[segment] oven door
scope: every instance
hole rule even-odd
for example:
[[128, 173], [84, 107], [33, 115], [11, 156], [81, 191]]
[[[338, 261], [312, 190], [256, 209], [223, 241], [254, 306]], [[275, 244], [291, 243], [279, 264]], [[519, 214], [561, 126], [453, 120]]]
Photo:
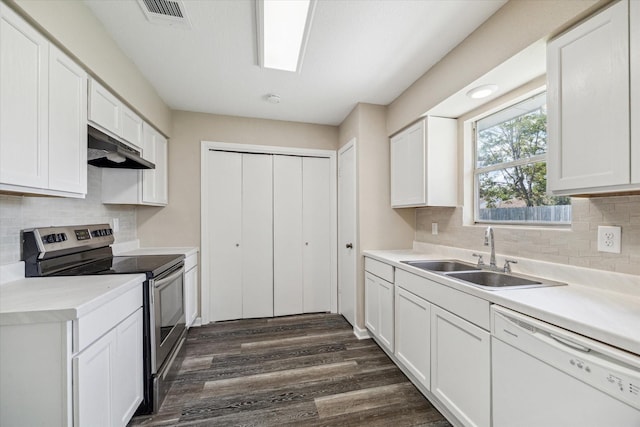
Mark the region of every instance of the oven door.
[[150, 309], [151, 319], [150, 326], [152, 330], [151, 336], [152, 364], [152, 373], [156, 374], [162, 367], [171, 351], [178, 341], [185, 328], [184, 293], [184, 267], [182, 266], [166, 275], [150, 281], [151, 305]]

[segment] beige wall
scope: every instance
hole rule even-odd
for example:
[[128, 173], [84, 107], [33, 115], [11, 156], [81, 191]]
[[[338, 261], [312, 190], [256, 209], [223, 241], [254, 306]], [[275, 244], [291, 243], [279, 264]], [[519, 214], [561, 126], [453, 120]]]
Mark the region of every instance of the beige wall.
[[609, 0], [511, 0], [500, 9], [475, 31], [414, 83], [389, 105], [387, 117], [387, 134], [391, 135], [414, 121], [431, 108], [535, 42], [557, 33], [611, 1]]
[[[345, 120], [340, 127], [339, 139], [341, 147], [356, 137], [357, 167], [358, 246], [360, 251], [378, 249], [398, 249], [411, 247], [415, 232], [415, 222], [414, 209], [394, 209], [390, 208], [389, 149], [389, 140], [386, 134], [386, 107], [372, 104], [358, 104]], [[356, 285], [356, 325], [364, 329], [364, 276], [362, 251], [358, 258]]]
[[173, 111], [173, 136], [169, 144], [169, 205], [163, 208], [145, 207], [138, 207], [138, 236], [143, 246], [200, 246], [200, 159], [201, 141], [207, 141], [317, 149], [336, 150], [338, 146], [338, 127], [331, 126], [225, 116], [179, 111]]
[[[640, 196], [619, 196], [588, 199], [572, 198], [572, 223], [570, 228], [561, 230], [529, 227], [506, 227], [494, 226], [497, 253], [511, 256], [522, 257], [551, 262], [631, 274], [640, 275]], [[470, 249], [486, 254], [487, 248], [483, 246], [484, 226], [462, 226], [462, 208], [420, 208], [416, 214], [416, 241]], [[622, 228], [621, 254], [616, 254], [597, 252], [597, 225], [616, 225]], [[431, 234], [431, 225], [434, 221], [439, 224], [439, 234], [435, 236]]]
[[115, 42], [107, 33], [103, 26], [82, 1], [76, 0], [57, 1], [43, 0], [7, 0], [8, 4], [20, 12], [46, 32], [52, 40], [74, 57], [95, 77], [97, 77], [133, 109], [167, 136], [171, 136], [171, 111], [131, 60], [123, 53]]

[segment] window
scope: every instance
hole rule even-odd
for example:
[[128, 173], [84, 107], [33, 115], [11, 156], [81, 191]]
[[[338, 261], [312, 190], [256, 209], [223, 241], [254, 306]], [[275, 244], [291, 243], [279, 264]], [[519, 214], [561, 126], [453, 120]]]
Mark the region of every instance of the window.
[[546, 154], [547, 142], [546, 119], [546, 93], [542, 93], [474, 122], [475, 146], [474, 188], [475, 196], [475, 222], [486, 223], [533, 224], [569, 224], [571, 220], [570, 197], [554, 197], [546, 193]]

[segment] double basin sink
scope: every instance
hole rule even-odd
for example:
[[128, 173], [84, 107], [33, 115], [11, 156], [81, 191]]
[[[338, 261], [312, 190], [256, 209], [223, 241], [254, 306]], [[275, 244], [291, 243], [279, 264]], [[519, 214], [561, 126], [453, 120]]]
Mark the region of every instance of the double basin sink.
[[556, 282], [530, 277], [524, 277], [520, 275], [509, 274], [493, 271], [483, 270], [472, 264], [456, 260], [418, 260], [416, 261], [402, 261], [402, 263], [427, 271], [441, 274], [464, 283], [490, 290], [509, 289], [516, 289], [566, 285], [563, 283]]

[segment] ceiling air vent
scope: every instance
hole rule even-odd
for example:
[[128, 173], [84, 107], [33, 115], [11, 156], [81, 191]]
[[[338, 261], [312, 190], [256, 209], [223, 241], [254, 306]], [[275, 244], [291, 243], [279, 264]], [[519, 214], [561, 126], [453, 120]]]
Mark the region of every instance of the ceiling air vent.
[[191, 28], [191, 24], [186, 12], [184, 4], [182, 0], [137, 0], [148, 21], [157, 24], [186, 28]]

